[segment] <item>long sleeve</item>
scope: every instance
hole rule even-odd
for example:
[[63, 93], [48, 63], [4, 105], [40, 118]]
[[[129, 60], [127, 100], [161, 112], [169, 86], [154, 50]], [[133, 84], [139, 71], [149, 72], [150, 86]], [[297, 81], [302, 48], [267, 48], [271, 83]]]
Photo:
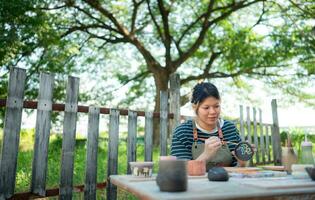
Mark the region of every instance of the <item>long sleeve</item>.
[[191, 146], [188, 141], [189, 137], [188, 136], [192, 135], [191, 128], [187, 127], [186, 128], [187, 124], [182, 124], [176, 128], [173, 134], [171, 148], [171, 155], [175, 156], [180, 159], [187, 159], [191, 160], [192, 159]]

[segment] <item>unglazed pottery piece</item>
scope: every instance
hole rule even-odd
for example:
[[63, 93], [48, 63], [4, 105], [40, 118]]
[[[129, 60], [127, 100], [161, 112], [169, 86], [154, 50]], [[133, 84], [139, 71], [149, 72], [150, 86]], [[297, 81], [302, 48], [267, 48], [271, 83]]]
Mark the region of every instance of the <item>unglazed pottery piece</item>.
[[131, 172], [133, 176], [142, 177], [151, 177], [152, 175], [153, 162], [129, 162], [131, 170]]
[[187, 171], [189, 176], [200, 176], [205, 175], [206, 170], [206, 166], [205, 161], [201, 160], [189, 160], [187, 166]]
[[159, 160], [175, 160], [178, 159], [174, 156], [161, 156], [160, 155]]
[[187, 161], [185, 160], [160, 160], [159, 163], [159, 167], [158, 176], [157, 174], [156, 182], [160, 189], [160, 191], [171, 192], [177, 192], [186, 191], [187, 189]]

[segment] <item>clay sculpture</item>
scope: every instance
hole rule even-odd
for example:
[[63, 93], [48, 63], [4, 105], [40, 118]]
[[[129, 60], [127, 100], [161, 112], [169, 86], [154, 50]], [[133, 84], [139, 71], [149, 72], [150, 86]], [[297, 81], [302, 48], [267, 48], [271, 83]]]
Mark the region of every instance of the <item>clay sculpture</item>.
[[228, 172], [222, 167], [213, 167], [209, 169], [208, 173], [208, 177], [209, 181], [228, 181], [229, 177]]

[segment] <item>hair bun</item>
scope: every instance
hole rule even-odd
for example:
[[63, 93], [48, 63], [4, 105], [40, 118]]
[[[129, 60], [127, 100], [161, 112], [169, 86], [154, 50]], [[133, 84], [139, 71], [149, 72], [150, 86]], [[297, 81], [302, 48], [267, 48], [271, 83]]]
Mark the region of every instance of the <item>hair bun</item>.
[[194, 86], [192, 94], [191, 103], [196, 104], [197, 104], [201, 102], [205, 99], [209, 97], [213, 97], [217, 99], [221, 99], [220, 98], [219, 92], [217, 88], [214, 84], [207, 82], [201, 82]]

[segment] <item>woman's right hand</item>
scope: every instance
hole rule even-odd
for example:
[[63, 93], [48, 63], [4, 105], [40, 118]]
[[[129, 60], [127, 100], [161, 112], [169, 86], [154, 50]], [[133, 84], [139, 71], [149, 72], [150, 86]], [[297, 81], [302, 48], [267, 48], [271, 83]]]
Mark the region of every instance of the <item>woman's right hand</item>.
[[214, 157], [216, 153], [221, 146], [222, 145], [221, 141], [218, 137], [212, 136], [214, 137], [211, 137], [206, 140], [205, 141], [204, 150], [202, 154], [196, 159], [200, 160], [204, 160], [207, 161]]

